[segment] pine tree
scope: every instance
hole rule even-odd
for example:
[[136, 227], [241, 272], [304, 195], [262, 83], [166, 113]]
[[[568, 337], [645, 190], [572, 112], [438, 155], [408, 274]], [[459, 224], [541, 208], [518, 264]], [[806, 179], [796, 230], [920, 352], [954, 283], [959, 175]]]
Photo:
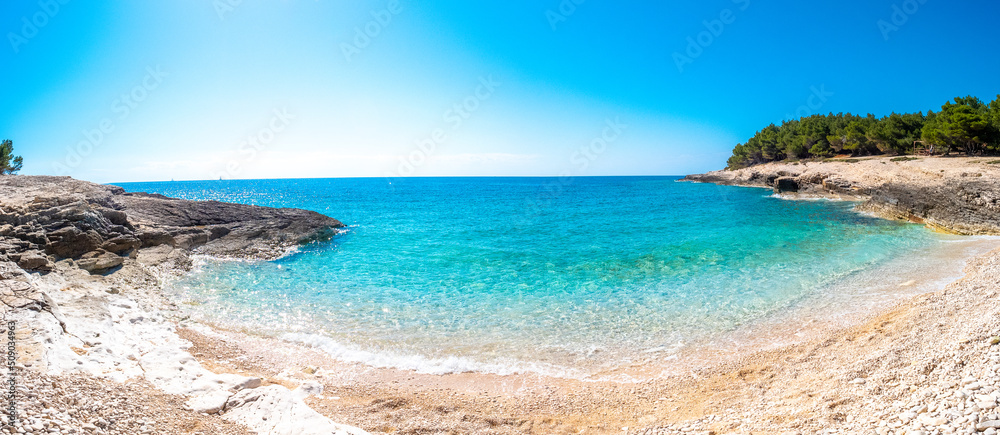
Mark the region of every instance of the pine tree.
[[13, 156], [13, 148], [12, 141], [8, 139], [0, 143], [0, 175], [9, 174], [14, 174], [21, 170], [23, 161], [21, 156]]
[[971, 97], [964, 98], [955, 98], [955, 103], [947, 102], [942, 109], [932, 121], [926, 124], [922, 130], [922, 140], [933, 145], [940, 145], [946, 148], [945, 155], [958, 149], [969, 155], [974, 155], [982, 153], [990, 134], [987, 106], [983, 105], [977, 98]]

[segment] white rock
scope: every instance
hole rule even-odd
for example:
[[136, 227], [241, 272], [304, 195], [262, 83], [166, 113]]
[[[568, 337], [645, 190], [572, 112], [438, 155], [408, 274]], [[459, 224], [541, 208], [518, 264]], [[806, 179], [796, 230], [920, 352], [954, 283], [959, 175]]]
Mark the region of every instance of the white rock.
[[980, 431], [984, 431], [991, 428], [994, 429], [1000, 428], [1000, 420], [991, 420], [989, 421], [985, 421], [980, 423], [975, 426], [976, 430]]
[[218, 390], [193, 397], [185, 403], [186, 407], [190, 410], [201, 413], [214, 414], [221, 412], [224, 408], [228, 399], [234, 394], [224, 390]]
[[227, 420], [243, 424], [258, 432], [279, 435], [291, 435], [295, 434], [310, 435], [316, 434], [357, 435], [369, 435], [364, 430], [350, 426], [337, 424], [308, 407], [302, 400], [286, 388], [274, 385], [252, 389], [244, 389], [233, 395], [226, 404], [226, 411], [222, 416]]
[[928, 415], [922, 415], [917, 419], [920, 423], [926, 426], [939, 426], [945, 424], [947, 421], [947, 419], [943, 417], [932, 417]]
[[323, 385], [317, 382], [306, 382], [297, 387], [293, 392], [296, 396], [304, 399], [309, 396], [322, 394], [324, 389]]

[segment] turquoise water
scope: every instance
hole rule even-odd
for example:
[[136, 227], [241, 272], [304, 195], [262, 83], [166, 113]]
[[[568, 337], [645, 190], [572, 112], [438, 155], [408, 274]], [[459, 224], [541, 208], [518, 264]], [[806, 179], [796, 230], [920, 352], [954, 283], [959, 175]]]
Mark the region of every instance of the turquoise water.
[[343, 360], [436, 373], [472, 370], [501, 373], [528, 371], [569, 376], [585, 376], [647, 359], [650, 353], [666, 358], [678, 349], [778, 316], [837, 289], [837, 283], [877, 274], [878, 265], [937, 249], [943, 237], [919, 226], [882, 220], [851, 212], [852, 203], [827, 201], [784, 201], [761, 189], [677, 182], [675, 177], [599, 177], [591, 178], [452, 178], [380, 179], [328, 179], [123, 183], [126, 190], [153, 192], [186, 199], [213, 200], [310, 209], [342, 220], [349, 228], [330, 242], [309, 245], [277, 261], [255, 263], [201, 259], [195, 272], [172, 286], [178, 297], [190, 302], [193, 317], [314, 345]]

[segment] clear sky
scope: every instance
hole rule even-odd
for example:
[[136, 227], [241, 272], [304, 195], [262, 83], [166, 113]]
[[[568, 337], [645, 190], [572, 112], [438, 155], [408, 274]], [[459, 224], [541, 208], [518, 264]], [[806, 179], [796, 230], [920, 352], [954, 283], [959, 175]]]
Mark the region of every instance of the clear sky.
[[952, 97], [969, 94], [992, 100], [1000, 90], [1000, 37], [996, 32], [1000, 1], [882, 0], [802, 1], [712, 0], [694, 2], [573, 0], [437, 1], [328, 1], [182, 0], [93, 2], [45, 0], [3, 2], [0, 26], [5, 36], [0, 51], [0, 137], [13, 139], [16, 152], [24, 156], [24, 174], [68, 175], [100, 182], [180, 179], [469, 175], [659, 175], [683, 174], [721, 168], [733, 146], [764, 126], [794, 114], [840, 112], [884, 114], [935, 109]]

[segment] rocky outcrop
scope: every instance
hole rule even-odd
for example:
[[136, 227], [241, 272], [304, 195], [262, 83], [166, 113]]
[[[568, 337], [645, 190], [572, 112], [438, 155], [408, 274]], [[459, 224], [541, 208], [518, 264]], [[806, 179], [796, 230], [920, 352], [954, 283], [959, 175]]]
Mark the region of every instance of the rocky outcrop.
[[280, 255], [289, 247], [314, 241], [330, 239], [343, 224], [336, 220], [311, 211], [287, 208], [278, 209], [258, 206], [226, 203], [215, 201], [189, 201], [142, 193], [126, 193], [117, 198], [124, 207], [130, 222], [137, 226], [137, 237], [143, 246], [167, 243], [186, 249], [197, 248], [199, 252], [212, 255], [263, 258], [272, 258]]
[[1000, 169], [987, 161], [968, 158], [927, 158], [914, 161], [905, 161], [882, 157], [859, 160], [818, 162], [773, 163], [732, 171], [717, 171], [687, 176], [682, 180], [718, 184], [768, 188], [777, 193], [799, 197], [808, 196], [829, 197], [860, 201], [856, 209], [892, 219], [905, 220], [925, 224], [938, 230], [960, 234], [1000, 234]]
[[1000, 234], [1000, 185], [994, 180], [978, 179], [948, 179], [939, 184], [925, 186], [899, 183], [888, 183], [872, 191], [870, 199], [856, 208], [885, 217], [923, 223], [940, 230], [960, 234]]
[[771, 168], [765, 164], [752, 170], [736, 171], [716, 171], [704, 174], [694, 174], [684, 177], [681, 181], [691, 181], [695, 182], [752, 187], [758, 187], [771, 189], [776, 193], [800, 193], [804, 195], [818, 195], [823, 196], [834, 195], [847, 199], [865, 199], [869, 193], [868, 188], [834, 173], [822, 172], [810, 172]]
[[[188, 201], [141, 193], [127, 193], [121, 188], [56, 177], [0, 176], [0, 314], [17, 325], [19, 360], [24, 366], [48, 373], [87, 373], [120, 382], [140, 376], [162, 392], [186, 397], [185, 411], [199, 415], [215, 414], [261, 433], [288, 434], [315, 433], [366, 434], [358, 428], [337, 424], [307, 406], [303, 396], [277, 385], [262, 386], [262, 378], [208, 371], [186, 349], [191, 345], [177, 336], [174, 322], [163, 315], [177, 312], [176, 302], [164, 299], [161, 277], [181, 272], [191, 265], [190, 253], [201, 253], [224, 257], [267, 259], [278, 257], [295, 245], [331, 238], [342, 224], [338, 220], [305, 210], [269, 208], [209, 201]], [[74, 433], [179, 433], [151, 422], [129, 428], [119, 419], [93, 419]], [[28, 387], [48, 409], [58, 393], [53, 389]], [[38, 433], [43, 426], [24, 426]], [[44, 416], [36, 412], [31, 420]]]
[[215, 256], [264, 259], [274, 259], [295, 245], [330, 238], [342, 224], [337, 220], [314, 212], [296, 209], [278, 209], [213, 201], [189, 201], [142, 193], [127, 193], [120, 187], [90, 183], [65, 177], [0, 176], [0, 261], [14, 261], [24, 270], [44, 272], [51, 270], [53, 261], [72, 259], [80, 268], [95, 273], [106, 273], [120, 266], [125, 258], [134, 257], [138, 249], [162, 245]]

